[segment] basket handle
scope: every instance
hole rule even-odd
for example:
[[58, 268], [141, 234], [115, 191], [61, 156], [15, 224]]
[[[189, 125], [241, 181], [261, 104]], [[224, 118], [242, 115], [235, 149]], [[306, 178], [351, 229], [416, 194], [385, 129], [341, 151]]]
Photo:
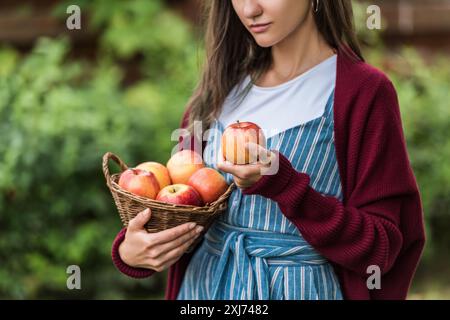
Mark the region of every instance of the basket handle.
[[110, 152], [108, 152], [104, 154], [103, 159], [103, 164], [102, 164], [104, 176], [105, 176], [106, 180], [108, 186], [111, 186], [111, 177], [110, 175], [108, 163], [110, 159], [111, 159], [120, 166], [121, 170], [124, 171], [128, 169], [127, 165], [117, 156]]

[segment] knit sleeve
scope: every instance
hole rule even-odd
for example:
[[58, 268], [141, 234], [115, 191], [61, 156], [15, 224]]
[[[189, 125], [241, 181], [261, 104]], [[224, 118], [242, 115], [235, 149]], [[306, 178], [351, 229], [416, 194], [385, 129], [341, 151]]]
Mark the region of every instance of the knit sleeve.
[[126, 232], [126, 228], [123, 228], [117, 235], [113, 242], [112, 247], [112, 260], [117, 269], [124, 274], [130, 277], [137, 278], [145, 278], [153, 275], [156, 271], [148, 269], [131, 267], [124, 262], [121, 258], [119, 252], [119, 246], [123, 241], [125, 237]]
[[[362, 276], [367, 276], [367, 268], [372, 265], [378, 266], [383, 274], [387, 273], [392, 267], [402, 247], [404, 239], [400, 226], [400, 215], [402, 208], [410, 196], [419, 192], [409, 162], [401, 124], [399, 108], [396, 93], [390, 81], [386, 81], [378, 88], [373, 100], [372, 110], [362, 135], [363, 142], [358, 155], [358, 165], [356, 169], [355, 184], [351, 194], [346, 195], [345, 204], [334, 197], [323, 195], [310, 187], [310, 178], [308, 174], [297, 171], [283, 154], [277, 152], [279, 159], [279, 169], [276, 174], [263, 176], [252, 186], [243, 190], [243, 194], [258, 194], [276, 201], [284, 215], [298, 228], [304, 238], [327, 259]], [[422, 209], [416, 208], [414, 214]]]

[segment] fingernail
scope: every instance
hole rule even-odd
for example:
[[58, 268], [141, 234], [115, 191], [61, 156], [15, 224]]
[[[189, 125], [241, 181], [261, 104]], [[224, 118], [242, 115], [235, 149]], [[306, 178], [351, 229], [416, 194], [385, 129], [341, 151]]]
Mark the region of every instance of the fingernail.
[[149, 208], [146, 208], [143, 212], [144, 215], [148, 215], [150, 211]]
[[193, 229], [196, 225], [196, 223], [190, 223], [189, 225], [189, 229]]
[[202, 226], [198, 226], [196, 229], [196, 233], [201, 233], [202, 232], [204, 228]]

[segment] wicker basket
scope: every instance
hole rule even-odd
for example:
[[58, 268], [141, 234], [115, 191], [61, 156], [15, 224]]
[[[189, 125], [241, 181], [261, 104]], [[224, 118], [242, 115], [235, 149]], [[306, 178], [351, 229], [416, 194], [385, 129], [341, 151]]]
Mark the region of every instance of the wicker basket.
[[[235, 186], [233, 182], [225, 193], [220, 196], [217, 200], [202, 207], [187, 205], [170, 204], [135, 195], [121, 188], [118, 184], [120, 173], [110, 175], [109, 168], [109, 160], [112, 160], [118, 164], [123, 172], [129, 167], [117, 156], [112, 153], [108, 152], [103, 157], [103, 171], [106, 179], [106, 183], [110, 190], [119, 213], [123, 225], [127, 227], [130, 220], [134, 218], [139, 213], [147, 208], [151, 209], [152, 215], [145, 227], [148, 232], [159, 232], [189, 222], [194, 222], [204, 227], [203, 234], [207, 231], [212, 222], [222, 213], [226, 211], [228, 203], [228, 199]], [[201, 234], [186, 252], [190, 252], [198, 243], [202, 238]]]

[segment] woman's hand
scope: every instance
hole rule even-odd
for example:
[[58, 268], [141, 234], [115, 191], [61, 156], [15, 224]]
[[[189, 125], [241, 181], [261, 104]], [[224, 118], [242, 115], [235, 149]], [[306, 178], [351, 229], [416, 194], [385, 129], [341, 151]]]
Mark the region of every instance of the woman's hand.
[[151, 217], [151, 212], [149, 208], [140, 213], [129, 222], [125, 237], [119, 248], [119, 254], [122, 260], [129, 266], [141, 268], [152, 269], [158, 272], [165, 270], [179, 260], [189, 247], [200, 234], [203, 229], [203, 226], [198, 226], [194, 223], [186, 223], [179, 226], [155, 233], [151, 233], [147, 232], [144, 226]]
[[245, 146], [249, 151], [250, 159], [259, 159], [259, 161], [257, 162], [245, 165], [235, 165], [230, 162], [223, 159], [218, 162], [217, 166], [219, 170], [232, 174], [236, 185], [241, 189], [245, 189], [250, 187], [260, 179], [262, 175], [271, 174], [270, 171], [273, 171], [276, 157], [275, 153], [265, 148], [258, 144], [249, 142]]

